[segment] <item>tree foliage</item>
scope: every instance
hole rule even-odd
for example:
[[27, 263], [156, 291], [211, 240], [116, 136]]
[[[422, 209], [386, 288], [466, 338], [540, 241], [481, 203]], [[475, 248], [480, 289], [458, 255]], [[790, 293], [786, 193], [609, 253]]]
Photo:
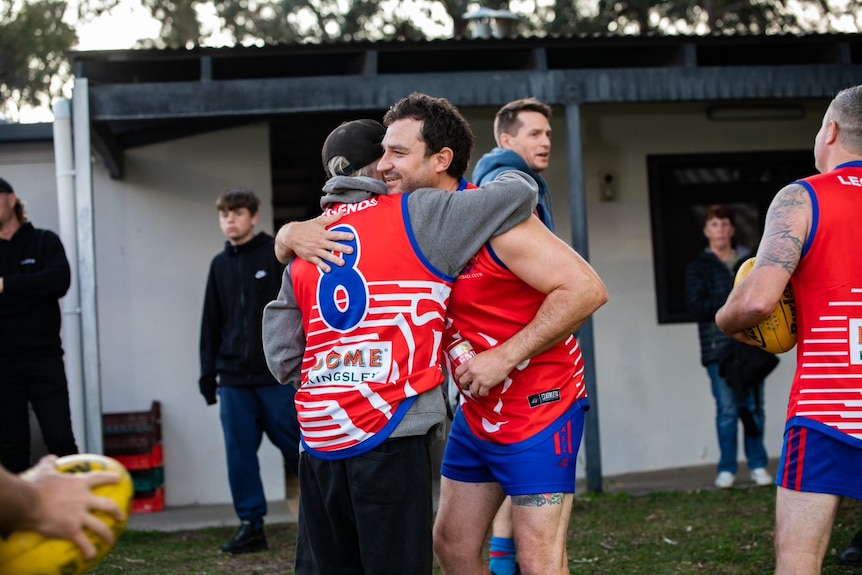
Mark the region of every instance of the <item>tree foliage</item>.
[[66, 53], [77, 44], [78, 39], [75, 28], [69, 21], [85, 22], [102, 14], [116, 5], [119, 0], [78, 0], [72, 8], [64, 0], [0, 0], [0, 117], [5, 116], [14, 120], [18, 118], [22, 108], [48, 106], [52, 98], [62, 95], [71, 74]]
[[64, 2], [46, 0], [17, 7], [0, 2], [0, 91], [0, 111], [15, 119], [22, 105], [38, 106], [45, 104], [45, 100], [55, 90], [54, 79], [61, 76], [67, 66], [64, 52], [78, 41], [74, 29], [61, 20], [67, 6]]
[[[147, 45], [179, 47], [206, 44], [213, 40], [202, 28], [198, 14], [205, 8], [218, 16], [227, 43], [236, 45], [310, 42], [415, 39], [467, 36], [468, 22], [462, 16], [482, 5], [493, 10], [510, 7], [505, 0], [487, 0], [481, 3], [465, 0], [141, 0], [163, 24], [162, 36]], [[511, 9], [519, 18], [516, 28], [521, 35], [546, 36], [597, 34], [707, 34], [716, 33], [755, 34], [857, 31], [862, 23], [862, 7], [855, 0], [522, 0], [512, 2]]]
[[[856, 0], [512, 0], [510, 6], [503, 0], [356, 0], [130, 0], [144, 6], [161, 25], [159, 36], [139, 42], [139, 47], [148, 48], [270, 44], [304, 42], [412, 40], [468, 36], [468, 23], [462, 16], [483, 6], [492, 9], [510, 8], [518, 17], [515, 33], [524, 36], [687, 34], [747, 34], [857, 32], [862, 28], [862, 4]], [[43, 105], [59, 93], [70, 76], [65, 53], [77, 44], [75, 29], [63, 19], [69, 15], [66, 2], [60, 0], [0, 0], [0, 111], [14, 117], [22, 105]], [[78, 0], [71, 21], [81, 22], [94, 18], [115, 6], [121, 0]]]

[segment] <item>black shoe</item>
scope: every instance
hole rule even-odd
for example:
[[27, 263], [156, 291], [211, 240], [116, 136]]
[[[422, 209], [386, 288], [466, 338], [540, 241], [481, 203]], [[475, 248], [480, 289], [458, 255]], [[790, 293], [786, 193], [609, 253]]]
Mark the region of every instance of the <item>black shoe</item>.
[[846, 549], [840, 553], [836, 561], [839, 565], [854, 566], [862, 566], [862, 529], [855, 534], [855, 535]]
[[242, 521], [241, 525], [232, 539], [227, 543], [222, 546], [221, 550], [226, 553], [237, 554], [257, 552], [263, 551], [268, 549], [268, 544], [264, 532], [262, 523], [255, 525], [248, 521]]

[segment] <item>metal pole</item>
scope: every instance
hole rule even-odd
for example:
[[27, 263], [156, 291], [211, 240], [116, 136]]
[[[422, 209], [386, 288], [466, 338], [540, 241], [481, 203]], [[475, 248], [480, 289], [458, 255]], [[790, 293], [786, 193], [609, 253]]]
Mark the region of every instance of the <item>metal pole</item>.
[[[570, 103], [565, 106], [568, 175], [570, 198], [570, 217], [572, 229], [572, 245], [579, 254], [589, 261], [585, 187], [580, 108], [579, 104]], [[593, 322], [591, 317], [582, 327], [577, 336], [584, 360], [585, 371], [584, 378], [591, 408], [586, 412], [584, 438], [588, 491], [602, 492], [602, 472], [599, 427], [599, 404], [596, 377], [593, 331]]]
[[63, 317], [62, 322], [62, 334], [65, 370], [68, 382], [69, 399], [74, 435], [78, 444], [85, 448], [85, 420], [81, 336], [81, 311], [79, 297], [79, 286], [76, 213], [75, 208], [75, 174], [74, 170], [71, 125], [71, 108], [68, 100], [62, 99], [54, 103], [53, 108], [54, 119], [53, 126], [53, 133], [59, 221], [59, 234], [72, 270], [71, 285], [62, 302]]
[[76, 78], [74, 82], [73, 113], [73, 137], [76, 180], [75, 184], [77, 216], [78, 258], [83, 340], [84, 392], [86, 431], [86, 449], [90, 452], [103, 453], [100, 370], [96, 286], [96, 274], [92, 171], [92, 153], [90, 141], [89, 94], [87, 78]]

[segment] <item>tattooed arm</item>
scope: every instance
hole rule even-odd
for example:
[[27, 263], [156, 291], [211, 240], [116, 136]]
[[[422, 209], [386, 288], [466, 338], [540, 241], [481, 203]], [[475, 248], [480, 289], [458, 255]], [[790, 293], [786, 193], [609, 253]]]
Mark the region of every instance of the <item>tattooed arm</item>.
[[715, 319], [720, 331], [742, 341], [748, 340], [742, 330], [755, 325], [767, 317], [776, 306], [801, 257], [802, 249], [810, 230], [812, 206], [807, 188], [795, 183], [783, 188], [774, 198], [767, 213], [764, 233], [757, 253], [755, 266], [743, 282], [733, 289], [726, 303], [718, 311]]

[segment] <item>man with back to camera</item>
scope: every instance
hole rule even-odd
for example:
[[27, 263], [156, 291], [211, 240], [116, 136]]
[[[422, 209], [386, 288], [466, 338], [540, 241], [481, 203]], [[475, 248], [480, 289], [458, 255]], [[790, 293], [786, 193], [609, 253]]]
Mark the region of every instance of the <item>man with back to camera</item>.
[[[549, 294], [533, 319], [508, 341], [494, 350], [476, 357], [473, 371], [458, 374], [475, 387], [475, 395], [485, 395], [508, 374], [499, 368], [512, 359], [517, 364], [565, 339], [572, 345], [572, 333], [607, 298], [604, 286], [586, 262], [545, 228], [536, 218], [531, 218], [497, 238], [508, 238], [500, 247], [515, 268], [525, 267], [520, 273]], [[479, 573], [483, 570], [482, 545], [493, 515], [503, 498], [503, 492], [493, 478], [486, 474], [476, 483], [444, 480], [435, 535], [435, 550], [445, 572]], [[427, 131], [410, 105], [414, 94], [391, 109], [384, 119], [389, 126], [384, 144], [386, 151], [378, 165], [392, 192], [414, 189], [427, 174], [422, 164], [410, 159], [418, 152], [424, 153], [421, 137]], [[544, 507], [532, 522], [519, 522], [517, 532], [525, 542], [535, 542], [532, 553], [527, 553], [526, 573], [554, 573], [565, 564], [565, 529], [560, 531], [557, 526], [568, 521], [572, 495], [561, 493], [549, 494]], [[585, 405], [583, 387], [575, 382], [561, 394], [563, 411], [577, 415]], [[574, 460], [581, 435], [575, 430], [567, 435], [572, 441], [567, 465], [563, 472], [564, 491], [574, 493]], [[485, 506], [453, 504], [463, 487], [470, 492], [480, 487]], [[339, 265], [338, 258], [329, 259], [322, 249], [304, 241], [295, 241], [315, 257]], [[542, 297], [522, 292], [532, 304]], [[519, 515], [522, 519], [534, 514], [534, 508]], [[455, 218], [457, 213], [443, 213], [443, 218]], [[321, 243], [337, 242], [339, 238], [330, 237]], [[459, 529], [464, 532], [455, 537], [451, 536]], [[515, 257], [508, 252], [517, 246]], [[296, 231], [306, 224], [293, 225]], [[470, 510], [459, 516], [462, 507]], [[536, 532], [535, 519], [541, 524]], [[566, 351], [565, 355], [571, 365], [571, 358]], [[574, 344], [576, 358], [580, 357]]]
[[814, 142], [815, 166], [819, 174], [791, 183], [780, 190], [770, 204], [754, 267], [744, 281], [732, 290], [725, 305], [716, 314], [716, 325], [726, 334], [746, 343], [753, 343], [743, 332], [768, 317], [776, 306], [789, 280], [794, 293], [797, 331], [797, 366], [790, 391], [782, 451], [778, 468], [775, 529], [776, 575], [819, 575], [838, 508], [843, 497], [862, 498], [862, 437], [859, 433], [862, 405], [858, 400], [862, 390], [861, 332], [862, 326], [862, 268], [853, 256], [862, 242], [860, 187], [862, 180], [862, 85], [840, 91], [829, 104]]
[[[546, 181], [538, 174], [548, 168], [551, 148], [551, 107], [531, 97], [512, 101], [503, 106], [496, 114], [494, 122], [494, 137], [498, 146], [480, 158], [473, 172], [473, 181], [479, 186], [493, 178], [502, 171], [512, 169], [523, 171], [535, 179], [539, 187], [537, 215], [550, 230], [554, 231], [550, 194]], [[493, 521], [489, 553], [491, 575], [514, 575], [517, 571], [516, 557], [511, 512], [512, 500], [507, 497]]]
[[[535, 203], [535, 183], [521, 173], [509, 172], [488, 186], [494, 198], [469, 190], [455, 195], [443, 191], [468, 187], [460, 175], [466, 167], [473, 141], [468, 123], [447, 100], [413, 94], [392, 109], [408, 110], [424, 120], [410, 119], [398, 137], [373, 120], [358, 120], [341, 125], [327, 137], [322, 156], [329, 180], [324, 189], [324, 217], [343, 216], [334, 229], [351, 238], [343, 258], [348, 264], [324, 275], [303, 260], [294, 260], [287, 268], [278, 300], [267, 306], [264, 318], [264, 339], [269, 365], [281, 383], [301, 384], [296, 401], [303, 437], [300, 465], [300, 532], [296, 572], [300, 574], [410, 573], [431, 574], [433, 560], [431, 528], [433, 517], [430, 443], [439, 441], [446, 415], [439, 359], [445, 309], [453, 278], [485, 240], [529, 218]], [[391, 170], [386, 185], [376, 167], [385, 147], [397, 147], [399, 156], [422, 178], [402, 178]], [[314, 567], [300, 561], [309, 555], [302, 547], [308, 545]], [[461, 218], [438, 218], [440, 213], [464, 214]], [[417, 190], [423, 183], [438, 190]]]
[[264, 433], [281, 452], [288, 470], [297, 473], [299, 433], [292, 388], [279, 385], [267, 368], [262, 345], [261, 323], [264, 306], [278, 293], [283, 266], [273, 257], [273, 237], [263, 232], [255, 234], [254, 229], [258, 222], [259, 199], [250, 189], [226, 188], [216, 200], [220, 228], [227, 239], [222, 252], [213, 258], [208, 275], [202, 319], [200, 342], [201, 375], [198, 386], [208, 406], [220, 401], [219, 413], [225, 441], [229, 483], [234, 507], [241, 524], [234, 537], [220, 548], [225, 552], [235, 554], [264, 551], [268, 546], [263, 525], [267, 509], [257, 453]]
[[71, 270], [60, 238], [53, 231], [35, 228], [29, 221], [24, 205], [7, 181], [0, 179], [0, 463], [9, 471], [19, 474], [30, 467], [30, 424], [28, 404], [33, 407], [48, 453], [59, 456], [78, 453], [71, 422], [68, 387], [65, 371], [60, 333], [61, 313], [58, 300], [65, 295], [71, 285]]

